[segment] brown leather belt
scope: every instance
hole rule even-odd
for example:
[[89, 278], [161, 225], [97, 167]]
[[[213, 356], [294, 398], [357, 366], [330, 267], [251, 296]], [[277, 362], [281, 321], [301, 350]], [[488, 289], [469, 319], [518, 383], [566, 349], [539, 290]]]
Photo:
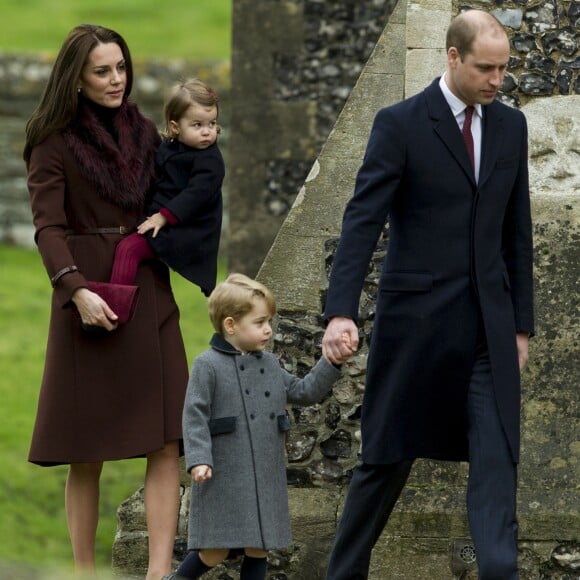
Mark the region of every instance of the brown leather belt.
[[107, 227], [89, 228], [78, 230], [69, 229], [65, 230], [65, 235], [88, 235], [109, 234], [126, 235], [131, 233], [132, 229], [125, 226], [117, 226], [115, 227]]

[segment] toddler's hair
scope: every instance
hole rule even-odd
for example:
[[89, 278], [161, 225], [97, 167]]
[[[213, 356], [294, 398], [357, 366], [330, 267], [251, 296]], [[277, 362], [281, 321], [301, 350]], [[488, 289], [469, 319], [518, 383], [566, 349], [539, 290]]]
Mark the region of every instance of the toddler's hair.
[[223, 334], [223, 321], [228, 317], [238, 320], [250, 312], [254, 306], [253, 301], [256, 297], [264, 299], [271, 316], [276, 313], [276, 305], [274, 297], [270, 290], [262, 284], [242, 274], [234, 273], [228, 276], [225, 281], [217, 285], [208, 298], [208, 308], [210, 319], [215, 329], [219, 334]]
[[192, 104], [197, 104], [206, 107], [215, 106], [219, 116], [219, 97], [213, 90], [200, 80], [196, 78], [191, 78], [172, 87], [164, 106], [164, 115], [166, 127], [163, 135], [167, 137], [170, 136], [170, 121], [178, 122], [181, 119]]

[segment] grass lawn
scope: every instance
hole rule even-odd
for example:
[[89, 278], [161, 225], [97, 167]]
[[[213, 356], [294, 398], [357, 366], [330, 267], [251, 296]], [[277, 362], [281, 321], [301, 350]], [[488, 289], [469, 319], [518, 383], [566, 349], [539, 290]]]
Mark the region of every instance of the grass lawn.
[[[29, 464], [26, 460], [42, 371], [50, 303], [50, 284], [37, 252], [0, 245], [0, 267], [3, 283], [0, 287], [0, 393], [0, 455], [2, 462], [0, 477], [0, 562], [64, 568], [70, 565], [71, 557], [64, 512], [63, 489], [67, 467], [42, 468]], [[98, 534], [98, 563], [105, 571], [110, 565], [111, 549], [116, 527], [116, 507], [143, 483], [144, 459], [106, 463], [102, 477], [101, 518]], [[207, 347], [212, 328], [207, 316], [205, 297], [195, 286], [176, 275], [172, 277], [175, 295], [181, 310], [182, 326], [189, 361]]]
[[173, 0], [166, 5], [154, 0], [52, 0], [48, 3], [44, 0], [2, 0], [2, 33], [0, 39], [0, 50], [11, 52], [38, 52], [47, 51], [54, 54], [58, 51], [67, 33], [75, 26], [82, 23], [98, 24], [114, 29], [124, 37], [135, 59], [156, 57], [163, 58], [183, 58], [188, 60], [229, 59], [231, 34], [230, 25], [233, 0]]
[[[3, 282], [0, 288], [0, 455], [2, 462], [0, 478], [0, 577], [3, 563], [27, 564], [31, 566], [64, 569], [70, 565], [71, 557], [64, 512], [63, 489], [67, 467], [41, 468], [26, 462], [42, 371], [50, 303], [50, 285], [37, 252], [0, 245], [0, 267]], [[136, 61], [147, 58], [199, 60], [220, 60], [229, 58], [230, 52], [232, 0], [174, 0], [165, 6], [156, 0], [51, 0], [3, 0], [0, 51], [56, 54], [68, 32], [79, 23], [96, 23], [115, 29], [125, 37]], [[106, 463], [102, 477], [101, 516], [97, 541], [98, 564], [105, 570], [110, 567], [111, 547], [116, 527], [115, 511], [119, 503], [143, 484], [144, 459]], [[212, 331], [206, 312], [206, 299], [196, 287], [175, 274], [173, 278], [174, 291], [182, 313], [182, 327], [189, 360], [206, 348]], [[57, 571], [55, 578], [65, 576]]]

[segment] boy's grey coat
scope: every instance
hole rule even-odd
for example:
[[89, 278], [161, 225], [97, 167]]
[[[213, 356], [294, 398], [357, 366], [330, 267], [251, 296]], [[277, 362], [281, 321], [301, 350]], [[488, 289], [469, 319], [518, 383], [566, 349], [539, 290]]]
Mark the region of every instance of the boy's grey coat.
[[300, 379], [283, 370], [275, 356], [267, 351], [243, 355], [217, 334], [210, 342], [213, 348], [201, 354], [194, 362], [188, 386], [183, 417], [186, 468], [188, 472], [196, 465], [211, 465], [213, 470], [212, 479], [202, 484], [192, 483], [188, 549], [256, 547], [265, 550], [286, 547], [291, 543], [285, 460], [285, 433], [290, 427], [285, 410], [286, 403], [313, 404], [321, 399], [340, 375], [340, 371], [322, 358], [307, 376]]

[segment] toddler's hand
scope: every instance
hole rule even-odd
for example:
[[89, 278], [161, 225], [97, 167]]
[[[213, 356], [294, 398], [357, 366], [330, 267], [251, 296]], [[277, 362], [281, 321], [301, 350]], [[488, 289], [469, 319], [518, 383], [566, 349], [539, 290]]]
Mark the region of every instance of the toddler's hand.
[[210, 466], [206, 465], [198, 465], [191, 469], [191, 477], [194, 482], [198, 483], [202, 483], [212, 478], [212, 470]]
[[[341, 335], [340, 340], [352, 353], [355, 350], [352, 346], [352, 342], [350, 336], [348, 332], [344, 331]], [[337, 364], [341, 365], [346, 362], [350, 357], [351, 359], [352, 354], [347, 355], [343, 355], [341, 358], [337, 359]]]
[[142, 223], [138, 226], [137, 231], [141, 235], [145, 233], [150, 230], [154, 230], [153, 231], [152, 237], [156, 237], [161, 228], [167, 224], [167, 219], [159, 212], [154, 214], [149, 217]]

